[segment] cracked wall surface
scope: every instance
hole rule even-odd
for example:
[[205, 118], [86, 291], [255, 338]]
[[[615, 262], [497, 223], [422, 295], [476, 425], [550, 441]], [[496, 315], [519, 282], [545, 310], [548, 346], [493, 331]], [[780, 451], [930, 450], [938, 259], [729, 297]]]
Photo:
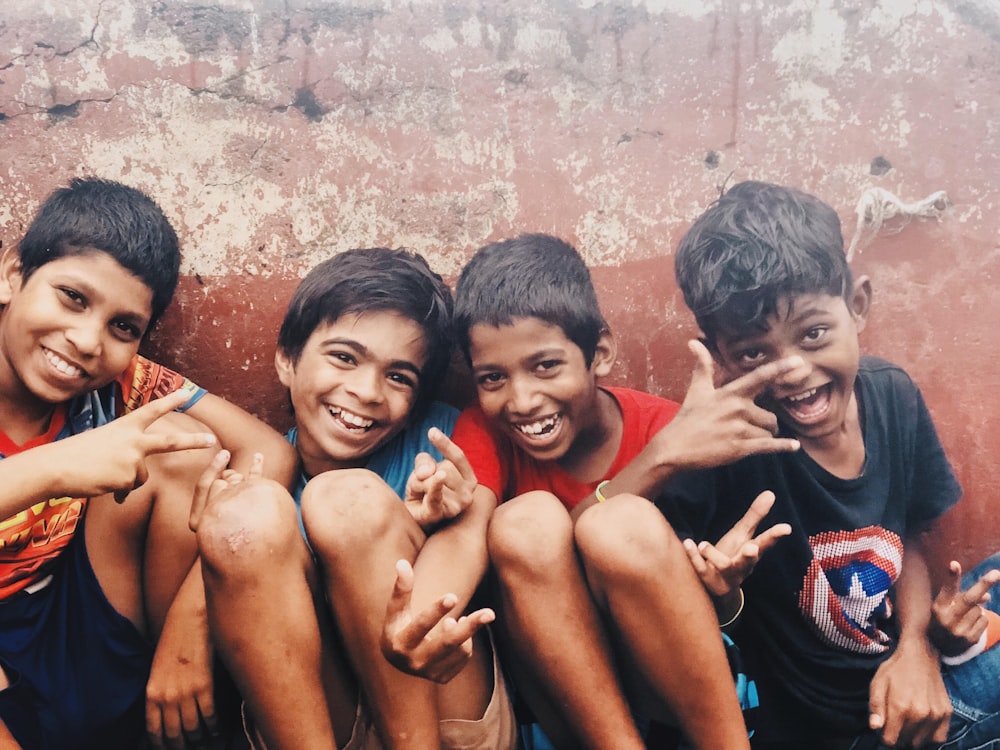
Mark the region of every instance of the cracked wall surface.
[[996, 509], [1000, 376], [1000, 298], [993, 292], [1000, 269], [1000, 116], [1000, 12], [990, 0], [903, 0], [884, 2], [685, 0], [552, 0], [375, 2], [112, 0], [5, 0], [0, 27], [0, 238], [11, 247], [48, 191], [77, 175], [95, 174], [137, 185], [156, 197], [180, 231], [185, 254], [179, 297], [146, 351], [281, 427], [288, 423], [287, 407], [271, 366], [275, 334], [287, 298], [304, 271], [329, 254], [355, 246], [408, 246], [421, 252], [450, 280], [479, 244], [523, 231], [551, 231], [576, 243], [590, 263], [621, 351], [613, 381], [681, 399], [692, 366], [683, 342], [696, 332], [672, 280], [672, 251], [685, 228], [727, 181], [754, 178], [793, 184], [821, 196], [839, 211], [848, 240], [856, 228], [855, 206], [866, 188], [881, 187], [912, 203], [942, 189], [948, 200], [927, 218], [891, 219], [853, 262], [873, 279], [876, 303], [862, 346], [906, 367], [922, 386], [967, 494], [964, 504], [946, 519], [942, 550], [965, 561], [1000, 546]]

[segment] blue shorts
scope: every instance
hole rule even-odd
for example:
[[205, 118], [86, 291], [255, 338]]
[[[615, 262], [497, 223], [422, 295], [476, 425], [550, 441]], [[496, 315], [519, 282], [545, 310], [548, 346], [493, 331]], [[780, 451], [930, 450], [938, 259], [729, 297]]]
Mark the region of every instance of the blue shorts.
[[0, 603], [0, 659], [11, 685], [0, 693], [0, 718], [25, 750], [58, 750], [133, 747], [143, 728], [145, 688], [152, 660], [153, 648], [135, 626], [110, 605], [90, 565], [81, 523], [74, 538], [57, 563], [51, 583], [36, 593], [19, 593]]

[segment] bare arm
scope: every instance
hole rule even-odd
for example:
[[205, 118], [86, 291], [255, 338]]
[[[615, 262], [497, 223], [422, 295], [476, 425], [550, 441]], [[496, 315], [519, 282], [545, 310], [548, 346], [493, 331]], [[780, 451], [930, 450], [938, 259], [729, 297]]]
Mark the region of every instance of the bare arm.
[[221, 446], [230, 451], [231, 455], [230, 467], [238, 471], [248, 472], [253, 464], [255, 454], [262, 453], [264, 476], [290, 487], [295, 478], [298, 462], [296, 451], [281, 434], [233, 403], [212, 394], [206, 394], [186, 412], [192, 417], [199, 420], [215, 433]]
[[955, 657], [968, 651], [980, 641], [986, 631], [988, 623], [983, 607], [991, 598], [990, 589], [1000, 581], [1000, 570], [989, 570], [966, 590], [962, 590], [962, 567], [957, 561], [951, 561], [947, 579], [935, 598], [932, 608], [932, 619], [929, 632], [932, 641], [945, 657]]
[[714, 545], [705, 541], [696, 544], [692, 539], [683, 539], [683, 546], [695, 570], [714, 602], [720, 621], [731, 625], [742, 610], [743, 604], [742, 583], [751, 573], [762, 555], [782, 537], [792, 533], [788, 523], [778, 523], [757, 535], [757, 528], [772, 507], [775, 500], [774, 492], [765, 491], [756, 498], [742, 518]]
[[[604, 486], [601, 493], [606, 497], [627, 492], [648, 498], [655, 496], [678, 471], [721, 466], [752, 454], [781, 452], [799, 450], [798, 440], [777, 437], [777, 420], [774, 414], [758, 406], [753, 400], [773, 382], [804, 364], [798, 356], [769, 363], [716, 389], [713, 358], [703, 344], [693, 340], [688, 347], [696, 359], [692, 379], [680, 411], [670, 423], [664, 427], [628, 465]], [[597, 501], [596, 494], [591, 494], [571, 512], [574, 520], [588, 507]]]
[[900, 637], [895, 651], [878, 669], [870, 687], [870, 727], [881, 731], [883, 744], [902, 747], [922, 747], [931, 743], [940, 743], [946, 741], [951, 711], [951, 702], [941, 677], [938, 653], [929, 640], [928, 629], [931, 617], [931, 586], [924, 545], [927, 531], [906, 540], [903, 569], [896, 585], [897, 614], [900, 624]]
[[440, 682], [446, 682], [463, 668], [471, 654], [471, 637], [480, 627], [494, 619], [494, 613], [487, 609], [463, 615], [470, 598], [484, 575], [487, 563], [486, 530], [496, 499], [490, 490], [477, 485], [473, 491], [471, 501], [459, 516], [430, 535], [420, 552], [412, 570], [404, 560], [397, 564], [397, 581], [387, 606], [382, 638], [382, 652], [400, 670]]
[[209, 447], [216, 443], [212, 434], [162, 432], [154, 434], [145, 430], [157, 420], [185, 403], [190, 394], [182, 390], [154, 401], [102, 427], [13, 455], [0, 462], [0, 518], [8, 518], [38, 502], [44, 502], [54, 497], [94, 497], [112, 492], [119, 500], [147, 479], [145, 460], [150, 454]]

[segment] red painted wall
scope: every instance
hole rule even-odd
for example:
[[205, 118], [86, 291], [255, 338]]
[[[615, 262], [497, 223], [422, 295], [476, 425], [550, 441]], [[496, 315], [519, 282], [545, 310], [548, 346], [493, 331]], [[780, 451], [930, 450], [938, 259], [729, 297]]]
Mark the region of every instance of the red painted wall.
[[818, 194], [838, 209], [849, 240], [856, 227], [855, 205], [867, 189], [878, 186], [911, 203], [942, 189], [948, 197], [921, 219], [892, 218], [853, 261], [857, 272], [871, 274], [877, 296], [863, 347], [905, 366], [922, 386], [968, 496], [945, 521], [939, 554], [968, 562], [1000, 546], [996, 509], [1000, 370], [1000, 302], [993, 291], [998, 271], [1000, 12], [989, 1], [838, 4], [651, 0], [614, 4], [586, 0], [321, 3], [244, 0], [199, 4], [168, 0], [64, 0], [55, 8], [26, 0], [5, 0], [0, 36], [0, 240], [12, 246], [46, 193], [75, 175], [96, 174], [143, 187], [160, 201], [180, 232], [186, 256], [177, 302], [145, 350], [281, 427], [289, 418], [271, 363], [276, 329], [291, 289], [314, 262], [345, 248], [375, 244], [416, 248], [451, 280], [474, 249], [487, 241], [529, 230], [557, 233], [576, 243], [591, 263], [606, 313], [621, 342], [616, 381], [680, 399], [691, 365], [683, 344], [695, 332], [672, 278], [672, 251], [684, 230], [727, 181], [753, 178], [788, 183]]

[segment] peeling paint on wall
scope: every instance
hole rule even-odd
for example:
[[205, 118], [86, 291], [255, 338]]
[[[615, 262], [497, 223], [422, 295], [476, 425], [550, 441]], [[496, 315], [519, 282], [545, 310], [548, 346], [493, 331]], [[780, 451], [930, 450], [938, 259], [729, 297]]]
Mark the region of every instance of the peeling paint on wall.
[[76, 174], [99, 174], [141, 187], [156, 197], [180, 231], [186, 256], [178, 301], [149, 345], [151, 352], [278, 424], [289, 418], [270, 365], [276, 327], [295, 282], [318, 260], [353, 246], [410, 246], [452, 280], [477, 245], [523, 231], [549, 231], [576, 242], [594, 269], [609, 319], [622, 340], [616, 380], [680, 398], [691, 368], [683, 341], [695, 331], [672, 282], [671, 254], [683, 230], [725, 185], [747, 177], [790, 183], [818, 194], [836, 207], [851, 234], [855, 204], [866, 187], [882, 187], [909, 201], [945, 189], [952, 203], [938, 221], [914, 221], [898, 234], [877, 237], [856, 264], [876, 285], [875, 314], [863, 345], [905, 366], [923, 386], [970, 498], [948, 526], [949, 545], [968, 556], [999, 545], [1000, 537], [975, 522], [1000, 486], [994, 467], [1000, 448], [996, 432], [1000, 303], [992, 290], [999, 257], [1000, 10], [986, 0], [748, 3], [686, 0], [422, 1], [221, 0], [209, 3], [124, 0], [6, 1], [0, 27], [0, 241], [11, 247], [46, 193]]

